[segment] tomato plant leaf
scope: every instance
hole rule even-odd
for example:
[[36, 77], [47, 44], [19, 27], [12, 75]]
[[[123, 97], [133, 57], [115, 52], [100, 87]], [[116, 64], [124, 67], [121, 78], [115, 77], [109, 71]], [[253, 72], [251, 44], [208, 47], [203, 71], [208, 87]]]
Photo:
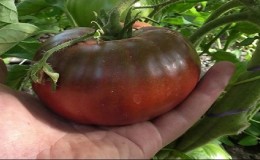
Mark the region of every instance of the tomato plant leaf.
[[226, 0], [210, 0], [209, 2], [208, 0], [205, 10], [207, 11], [211, 11], [216, 9], [219, 8], [219, 7], [227, 2]]
[[187, 155], [191, 157], [193, 159], [232, 159], [232, 158], [221, 146], [218, 142], [213, 141], [208, 143], [203, 146], [197, 148], [189, 152], [187, 152]]
[[20, 17], [21, 16], [28, 15], [38, 12], [43, 9], [50, 6], [49, 5], [49, 4], [44, 1], [46, 0], [25, 0], [21, 2], [17, 5], [17, 9]]
[[210, 54], [212, 58], [213, 59], [217, 61], [217, 62], [225, 60], [228, 61], [235, 63], [239, 62], [239, 59], [236, 57], [237, 56], [229, 52], [222, 51], [218, 51], [214, 53], [212, 53]]
[[17, 23], [18, 21], [18, 15], [17, 10], [15, 5], [14, 0], [1, 0], [0, 3], [0, 26], [2, 26], [9, 23]]
[[43, 67], [43, 71], [49, 76], [54, 83], [55, 85], [57, 83], [59, 76], [59, 74], [54, 72], [54, 71], [50, 65], [46, 63]]
[[16, 45], [20, 42], [31, 36], [33, 34], [38, 30], [38, 27], [35, 26], [31, 24], [23, 23], [15, 23], [7, 25], [0, 29], [0, 55], [4, 53]]
[[253, 135], [257, 137], [258, 136], [260, 136], [260, 125], [253, 122], [252, 121], [250, 127], [246, 129], [246, 132], [250, 134], [251, 135]]
[[260, 135], [260, 122], [259, 124], [260, 116], [260, 112], [259, 112], [257, 113], [256, 113], [252, 119], [250, 127], [246, 129], [246, 133], [256, 137], [259, 137]]
[[242, 138], [241, 138], [239, 142], [237, 143], [243, 146], [250, 146], [257, 145], [258, 144], [258, 140], [257, 137], [251, 136], [246, 136]]
[[65, 6], [66, 0], [45, 0], [47, 3], [54, 7], [56, 7], [62, 10], [65, 10], [67, 8]]
[[34, 55], [39, 47], [40, 47], [41, 43], [40, 42], [35, 40], [35, 41], [26, 40], [21, 42], [17, 45], [2, 55], [2, 58], [13, 57], [15, 57], [25, 59], [32, 60]]
[[164, 148], [157, 153], [153, 158], [153, 160], [159, 160], [174, 159], [191, 159], [191, 157], [190, 157], [183, 152], [169, 148], [166, 147]]
[[7, 78], [6, 85], [14, 89], [20, 90], [18, 89], [20, 89], [24, 79], [26, 77], [27, 71], [29, 68], [29, 66], [27, 65], [10, 65], [8, 68], [8, 73]]
[[172, 25], [189, 25], [192, 23], [188, 21], [183, 17], [175, 17], [173, 18], [165, 18], [163, 21], [163, 22], [168, 23]]
[[243, 33], [248, 34], [252, 34], [259, 33], [260, 31], [260, 27], [254, 24], [247, 22], [240, 22], [239, 24], [238, 22], [234, 28]]
[[219, 141], [226, 145], [231, 146], [235, 146], [235, 145], [230, 139], [228, 136], [224, 136], [222, 137], [218, 140], [221, 140]]
[[191, 9], [193, 7], [199, 2], [205, 1], [203, 0], [186, 0], [188, 1], [184, 1], [186, 2], [184, 3], [180, 1], [181, 2], [174, 3], [174, 5], [170, 5], [170, 6], [166, 8], [169, 12], [181, 13], [186, 11], [187, 10]]
[[258, 39], [258, 37], [254, 37], [252, 38], [247, 38], [241, 42], [237, 44], [239, 45], [237, 46], [246, 46], [251, 45], [254, 41]]

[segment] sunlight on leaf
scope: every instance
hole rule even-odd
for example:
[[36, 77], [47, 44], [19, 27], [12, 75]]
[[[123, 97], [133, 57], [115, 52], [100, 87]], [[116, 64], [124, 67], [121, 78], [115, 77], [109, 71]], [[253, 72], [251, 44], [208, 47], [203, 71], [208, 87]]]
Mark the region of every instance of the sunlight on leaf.
[[13, 47], [20, 42], [31, 36], [33, 34], [38, 30], [38, 27], [35, 26], [31, 24], [23, 23], [14, 23], [12, 24], [6, 25], [6, 26], [0, 29], [0, 55], [7, 51]]
[[17, 23], [18, 21], [18, 17], [17, 10], [15, 5], [14, 0], [1, 0], [0, 3], [0, 26], [2, 26], [9, 23]]

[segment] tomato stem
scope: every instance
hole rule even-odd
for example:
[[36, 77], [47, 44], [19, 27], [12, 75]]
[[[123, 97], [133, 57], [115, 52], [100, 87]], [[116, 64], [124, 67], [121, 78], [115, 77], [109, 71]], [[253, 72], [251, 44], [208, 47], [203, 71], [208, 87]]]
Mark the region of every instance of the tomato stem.
[[104, 34], [100, 37], [102, 38], [103, 36], [103, 39], [107, 40], [111, 40], [116, 39], [117, 36], [122, 29], [122, 27], [120, 23], [120, 14], [119, 10], [115, 9], [113, 9], [109, 15], [108, 20], [107, 18], [107, 23], [103, 26], [101, 26], [103, 31], [104, 31]]
[[130, 31], [130, 28], [132, 31], [132, 27], [133, 23], [128, 23], [130, 22], [138, 20], [138, 18], [132, 18], [132, 16], [131, 14], [127, 14], [126, 18], [125, 16], [125, 21], [124, 26], [121, 25], [121, 21], [120, 20], [122, 13], [126, 10], [128, 10], [128, 13], [131, 13], [131, 8], [132, 4], [133, 4], [139, 1], [140, 0], [128, 0], [124, 1], [120, 1], [116, 7], [114, 8], [109, 12], [108, 13], [103, 10], [101, 11], [99, 16], [95, 15], [97, 16], [97, 22], [94, 23], [98, 24], [98, 29], [103, 31], [103, 34], [101, 31], [100, 39], [105, 40], [111, 40], [127, 38], [132, 35]]
[[214, 45], [214, 42], [218, 39], [229, 29], [231, 25], [229, 25], [231, 24], [227, 25], [209, 42], [204, 46], [206, 47], [203, 47], [203, 49], [202, 53], [206, 53], [210, 54], [209, 51], [209, 50], [212, 45], [213, 43]]
[[254, 17], [253, 13], [250, 11], [243, 11], [245, 12], [237, 13], [233, 14], [218, 18], [214, 20], [210, 21], [202, 26], [202, 27], [192, 34], [189, 39], [195, 46], [198, 45], [198, 41], [203, 37], [210, 31], [218, 27], [223, 25], [228, 24], [235, 22], [240, 22], [245, 21], [256, 24], [260, 27], [260, 22], [251, 17]]
[[243, 6], [241, 2], [238, 0], [233, 0], [231, 1], [230, 1], [224, 4], [215, 10], [208, 18], [205, 23], [209, 23], [208, 22], [213, 20], [217, 18], [230, 10], [240, 6]]
[[89, 33], [82, 36], [78, 38], [70, 40], [71, 41], [68, 41], [56, 46], [57, 47], [54, 47], [51, 49], [45, 52], [45, 53], [41, 61], [45, 63], [52, 54], [60, 50], [73, 45], [74, 44], [81, 42], [87, 39], [88, 38], [92, 37], [95, 33], [96, 32], [91, 32], [93, 33]]
[[68, 10], [66, 6], [63, 10], [69, 20], [73, 26], [74, 27], [78, 27], [78, 25], [73, 17], [69, 11]]
[[253, 71], [260, 70], [260, 39], [259, 37], [256, 49], [252, 56], [251, 60], [249, 61], [251, 62], [249, 62], [247, 67], [249, 71]]
[[153, 8], [153, 11], [149, 14], [147, 19], [144, 21], [147, 22], [151, 19], [150, 18], [154, 17], [154, 15], [155, 15], [159, 12], [164, 8], [170, 5], [178, 2], [182, 0], [168, 0], [168, 1], [153, 5], [149, 5], [145, 6], [134, 7], [134, 9], [144, 9]]
[[60, 50], [73, 45], [80, 42], [85, 40], [88, 38], [93, 37], [96, 32], [97, 31], [90, 33], [89, 33], [82, 36], [78, 38], [68, 41], [56, 46], [51, 49], [47, 51], [46, 51], [41, 60], [40, 60], [33, 65], [29, 70], [25, 79], [25, 81], [29, 81], [31, 80], [36, 83], [41, 83], [41, 76], [44, 72], [46, 74], [51, 78], [53, 86], [56, 86], [59, 76], [59, 74], [54, 72], [52, 68], [47, 62], [48, 58], [54, 53], [59, 51]]

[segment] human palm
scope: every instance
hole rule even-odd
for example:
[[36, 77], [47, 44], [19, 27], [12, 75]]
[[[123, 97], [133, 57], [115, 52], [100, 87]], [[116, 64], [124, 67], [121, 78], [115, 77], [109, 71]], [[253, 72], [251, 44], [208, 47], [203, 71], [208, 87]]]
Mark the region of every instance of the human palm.
[[197, 121], [206, 111], [216, 99], [225, 87], [234, 69], [232, 64], [225, 62], [221, 62], [210, 69], [195, 89], [185, 101], [176, 108], [169, 112], [153, 120], [126, 126], [116, 127], [96, 126], [82, 125], [67, 121], [56, 115], [46, 108], [38, 99], [31, 95], [24, 93], [15, 91], [5, 86], [0, 84], [0, 158], [89, 158], [119, 158], [121, 159], [126, 158], [131, 159], [136, 158], [141, 159], [146, 158], [150, 158], [163, 147], [177, 138], [181, 135]]

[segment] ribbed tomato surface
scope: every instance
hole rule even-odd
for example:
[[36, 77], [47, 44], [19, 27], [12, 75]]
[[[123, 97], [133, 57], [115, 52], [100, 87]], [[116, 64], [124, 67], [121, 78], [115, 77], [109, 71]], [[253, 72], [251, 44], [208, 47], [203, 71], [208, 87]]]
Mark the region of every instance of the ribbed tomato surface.
[[[151, 27], [145, 27], [134, 32], [134, 37], [126, 39], [109, 41], [97, 41], [93, 39], [78, 43], [53, 54], [48, 61], [56, 72], [60, 73], [60, 77], [57, 84], [57, 89], [53, 91], [47, 76], [43, 76], [43, 83], [39, 84], [33, 84], [33, 89], [42, 101], [55, 112], [64, 117], [73, 121], [86, 124], [107, 125], [125, 125], [152, 119], [172, 109], [185, 99], [195, 86], [198, 81], [200, 74], [200, 63], [199, 58], [196, 52], [188, 42], [178, 33], [165, 28]], [[46, 42], [36, 55], [35, 60], [39, 60], [45, 51], [63, 42], [93, 30], [88, 28], [76, 28], [62, 33], [53, 37]]]

